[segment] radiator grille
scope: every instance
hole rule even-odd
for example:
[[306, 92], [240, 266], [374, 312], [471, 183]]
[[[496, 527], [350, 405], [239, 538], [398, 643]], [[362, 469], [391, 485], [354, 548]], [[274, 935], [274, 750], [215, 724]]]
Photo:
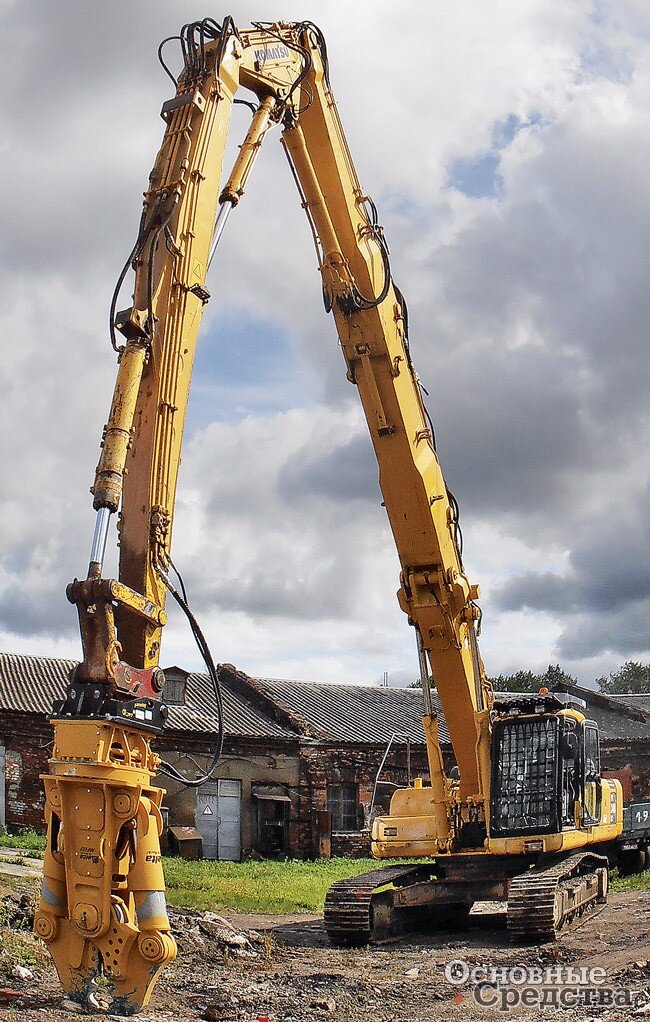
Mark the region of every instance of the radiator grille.
[[495, 726], [494, 736], [491, 820], [491, 833], [495, 835], [513, 835], [549, 832], [557, 830], [558, 786], [557, 774], [558, 752], [558, 718], [546, 717], [513, 719], [500, 722]]

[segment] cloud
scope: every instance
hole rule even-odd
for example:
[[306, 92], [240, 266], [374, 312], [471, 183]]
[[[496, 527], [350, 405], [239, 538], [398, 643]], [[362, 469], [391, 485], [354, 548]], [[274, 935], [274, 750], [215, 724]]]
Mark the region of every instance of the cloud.
[[334, 440], [336, 445], [324, 451], [318, 449], [320, 445], [305, 445], [278, 476], [278, 485], [282, 492], [292, 500], [308, 498], [320, 502], [324, 499], [334, 500], [343, 505], [350, 501], [379, 501], [378, 471], [365, 425], [358, 424], [363, 433], [348, 440]]
[[628, 496], [625, 502], [611, 504], [607, 513], [592, 521], [576, 539], [563, 572], [528, 572], [512, 578], [501, 585], [497, 598], [500, 609], [508, 611], [524, 609], [552, 613], [563, 622], [558, 647], [561, 654], [572, 659], [612, 651], [625, 657], [649, 652], [650, 644], [647, 621], [650, 611], [650, 530], [647, 523], [650, 510], [650, 490], [647, 486], [641, 492]]
[[[338, 437], [358, 428], [359, 413], [355, 408], [343, 412], [320, 408], [310, 411], [298, 409], [270, 418], [249, 417], [239, 424], [214, 424], [196, 435], [189, 446], [183, 470], [184, 497], [180, 499], [177, 529], [180, 563], [185, 563], [191, 590], [201, 606], [248, 613], [254, 621], [259, 615], [313, 620], [350, 618], [363, 599], [369, 608], [376, 600], [363, 590], [367, 574], [377, 574], [380, 566], [390, 565], [395, 574], [388, 584], [395, 589], [397, 574], [376, 482], [375, 512], [364, 507], [363, 515], [355, 514], [349, 502], [350, 481], [341, 476], [333, 487], [334, 474], [314, 472], [314, 466], [327, 466], [339, 459]], [[306, 450], [313, 459], [305, 480], [301, 471], [294, 475], [295, 466], [304, 466]], [[199, 540], [188, 544], [184, 538], [191, 534]], [[215, 570], [204, 571], [207, 562]]]
[[[550, 4], [534, 0], [474, 6], [468, 22], [466, 4], [418, 5], [418, 18], [398, 20], [392, 3], [288, 0], [283, 17], [314, 17], [328, 38], [333, 83], [360, 177], [382, 211], [396, 278], [409, 300], [413, 356], [426, 386], [444, 471], [462, 506], [468, 567], [485, 590], [484, 657], [491, 674], [565, 657], [581, 677], [600, 673], [647, 648], [647, 500], [648, 392], [646, 255], [650, 231], [648, 88], [650, 76], [650, 15], [638, 2]], [[225, 658], [261, 673], [368, 680], [413, 663], [413, 636], [394, 600], [398, 570], [367, 432], [344, 370], [331, 318], [323, 313], [314, 248], [275, 134], [270, 136], [226, 233], [210, 277], [211, 299], [199, 345], [173, 548], [196, 603]], [[107, 307], [115, 278], [134, 237], [147, 175], [163, 132], [158, 112], [170, 85], [155, 61], [157, 42], [205, 9], [176, 0], [80, 4], [63, 0], [47, 8], [7, 2], [3, 9], [3, 164], [7, 172], [0, 319], [3, 334], [0, 505], [0, 639], [15, 648], [77, 651], [75, 614], [64, 598], [65, 583], [84, 571], [92, 526], [89, 487], [116, 369], [106, 332]], [[175, 616], [166, 633], [165, 660], [197, 661]], [[272, 3], [236, 0], [233, 13], [239, 24], [278, 14]], [[240, 109], [233, 117], [232, 152], [248, 121]]]

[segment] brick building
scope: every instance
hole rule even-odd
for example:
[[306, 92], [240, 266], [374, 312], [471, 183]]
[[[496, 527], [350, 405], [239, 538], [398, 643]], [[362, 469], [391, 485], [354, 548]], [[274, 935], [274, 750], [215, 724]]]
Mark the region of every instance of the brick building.
[[[374, 802], [386, 808], [392, 788], [426, 772], [426, 755], [421, 724], [421, 696], [417, 691], [253, 679], [227, 665], [219, 666], [224, 712], [224, 751], [215, 780], [195, 791], [161, 776], [170, 825], [195, 826], [201, 831], [205, 857], [239, 859], [252, 854], [303, 857], [355, 854], [369, 849], [369, 836], [364, 828], [370, 811], [378, 767], [392, 739]], [[73, 661], [0, 653], [0, 823], [11, 829], [43, 828], [41, 773], [45, 772], [52, 745], [52, 730], [47, 721], [53, 699], [62, 697]], [[216, 702], [208, 677], [173, 667], [166, 670], [165, 698], [170, 708], [165, 734], [155, 740], [158, 753], [190, 779], [204, 772], [214, 747], [216, 728]], [[448, 737], [443, 723], [441, 730], [450, 756]]]
[[[372, 806], [386, 809], [393, 787], [407, 784], [410, 778], [428, 775], [421, 719], [421, 693], [417, 690], [322, 684], [252, 678], [228, 665], [219, 666], [224, 709], [225, 743], [216, 778], [196, 791], [161, 777], [171, 825], [196, 826], [202, 834], [205, 857], [237, 860], [251, 855], [309, 857], [366, 853], [369, 847], [368, 821]], [[40, 773], [45, 772], [53, 738], [47, 718], [52, 700], [62, 696], [73, 661], [0, 654], [0, 822], [12, 829], [43, 826]], [[167, 730], [155, 743], [160, 754], [190, 778], [204, 772], [213, 749], [216, 729], [216, 701], [207, 677], [174, 667], [166, 669], [165, 698], [170, 707]], [[625, 772], [628, 798], [650, 798], [650, 706], [572, 686], [571, 691], [588, 702], [588, 714], [600, 726], [603, 768]], [[447, 769], [454, 763], [443, 715], [438, 722]], [[378, 767], [385, 755], [384, 769], [376, 785]]]

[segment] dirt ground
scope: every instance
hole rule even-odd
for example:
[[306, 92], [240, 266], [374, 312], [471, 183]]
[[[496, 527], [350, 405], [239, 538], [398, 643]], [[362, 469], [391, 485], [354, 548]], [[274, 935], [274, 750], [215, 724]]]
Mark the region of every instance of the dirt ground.
[[[504, 917], [494, 913], [477, 918], [471, 929], [462, 933], [443, 929], [365, 949], [340, 950], [330, 947], [318, 917], [226, 916], [235, 929], [226, 932], [216, 916], [173, 910], [172, 920], [179, 946], [179, 957], [160, 980], [148, 1009], [139, 1016], [146, 1022], [186, 1022], [204, 1019], [213, 1022], [310, 1022], [319, 1018], [356, 1022], [435, 1022], [506, 1017], [509, 1013], [518, 1019], [549, 1017], [561, 1011], [565, 1018], [619, 1020], [650, 1015], [650, 891], [613, 894], [603, 912], [556, 943], [537, 948], [515, 948], [508, 943]], [[0, 1016], [16, 1022], [59, 1022], [87, 1016], [79, 1008], [64, 1006], [55, 973], [26, 928], [17, 936], [15, 929], [0, 929], [0, 987], [21, 992], [19, 997], [6, 993]], [[504, 995], [494, 985], [479, 992], [482, 1005], [476, 1001], [476, 980], [483, 979], [482, 965], [499, 967], [534, 966], [541, 968], [602, 967], [599, 985], [629, 997], [627, 1005], [576, 1006], [575, 996], [563, 1007], [552, 992], [544, 995], [545, 1007], [513, 1005], [521, 980], [515, 971], [504, 984], [516, 993]], [[477, 967], [480, 973], [456, 984], [445, 973], [445, 966], [458, 959], [466, 963], [461, 972]], [[29, 967], [33, 977], [20, 981], [11, 972], [12, 956], [29, 961], [31, 952], [37, 956]]]

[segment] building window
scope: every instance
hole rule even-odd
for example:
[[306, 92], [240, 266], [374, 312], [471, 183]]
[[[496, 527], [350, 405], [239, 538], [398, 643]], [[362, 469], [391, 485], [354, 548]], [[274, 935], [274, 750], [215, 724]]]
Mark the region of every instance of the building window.
[[350, 832], [359, 830], [358, 809], [358, 786], [352, 782], [347, 784], [328, 785], [328, 809], [331, 813], [332, 823], [332, 832]]
[[165, 703], [174, 706], [181, 706], [185, 705], [185, 700], [186, 678], [172, 675], [166, 675], [163, 698]]

